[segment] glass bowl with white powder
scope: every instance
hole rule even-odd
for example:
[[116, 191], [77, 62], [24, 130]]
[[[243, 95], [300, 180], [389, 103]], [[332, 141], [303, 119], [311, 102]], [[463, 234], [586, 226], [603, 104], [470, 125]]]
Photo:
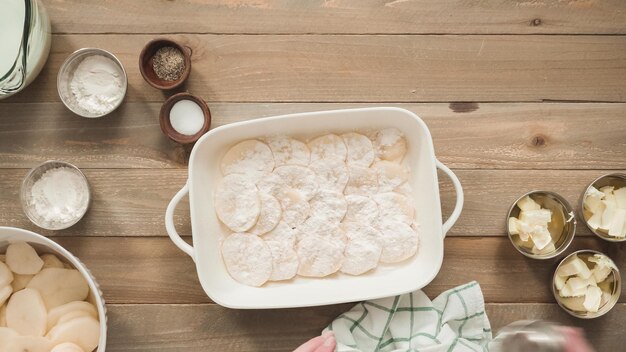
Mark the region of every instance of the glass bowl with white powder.
[[30, 170], [23, 181], [20, 193], [20, 198], [23, 210], [27, 216], [35, 225], [48, 230], [60, 230], [68, 228], [80, 221], [89, 208], [91, 194], [87, 178], [76, 166], [65, 162], [57, 161], [47, 161]]
[[88, 118], [97, 118], [109, 114], [120, 106], [125, 96], [127, 89], [127, 76], [122, 64], [116, 56], [106, 50], [95, 48], [82, 48], [69, 55], [61, 67], [57, 77], [57, 85], [58, 93], [65, 106], [77, 115]]

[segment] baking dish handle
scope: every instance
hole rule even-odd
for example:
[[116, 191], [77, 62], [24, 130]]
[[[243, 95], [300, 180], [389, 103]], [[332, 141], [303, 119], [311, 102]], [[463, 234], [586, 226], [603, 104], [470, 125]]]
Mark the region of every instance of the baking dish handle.
[[184, 196], [188, 195], [189, 191], [187, 182], [180, 191], [179, 190], [169, 203], [166, 210], [165, 217], [165, 224], [166, 230], [170, 238], [178, 248], [193, 258], [194, 258], [193, 251], [193, 247], [186, 242], [181, 237], [177, 232], [175, 228], [174, 221], [174, 212], [177, 206]]
[[443, 236], [445, 237], [447, 233], [452, 227], [460, 217], [463, 206], [464, 200], [464, 195], [463, 191], [462, 186], [457, 176], [446, 166], [438, 160], [436, 160], [436, 167], [445, 173], [451, 180], [453, 184], [456, 194], [456, 203], [453, 211], [449, 218], [444, 222], [443, 227]]

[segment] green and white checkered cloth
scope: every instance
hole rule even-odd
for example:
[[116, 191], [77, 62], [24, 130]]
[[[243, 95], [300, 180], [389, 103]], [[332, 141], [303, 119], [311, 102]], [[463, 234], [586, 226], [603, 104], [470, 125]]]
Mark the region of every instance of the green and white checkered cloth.
[[492, 337], [490, 325], [485, 312], [483, 296], [478, 282], [472, 282], [444, 292], [432, 302], [421, 290], [399, 296], [379, 299], [359, 303], [349, 311], [336, 318], [324, 331], [332, 330], [335, 334], [337, 342], [337, 352], [421, 352], [445, 351], [450, 352], [487, 351], [487, 345]]

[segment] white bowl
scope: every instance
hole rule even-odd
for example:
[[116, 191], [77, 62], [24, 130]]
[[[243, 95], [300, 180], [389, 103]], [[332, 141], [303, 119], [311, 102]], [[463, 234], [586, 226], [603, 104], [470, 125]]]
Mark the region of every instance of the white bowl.
[[[189, 177], [186, 185], [174, 196], [167, 209], [165, 217], [166, 229], [172, 240], [178, 247], [193, 258], [201, 284], [208, 296], [220, 305], [233, 308], [262, 309], [325, 305], [387, 297], [417, 290], [431, 282], [439, 271], [443, 258], [443, 238], [459, 217], [463, 202], [462, 188], [456, 176], [435, 158], [431, 136], [425, 123], [412, 112], [397, 108], [366, 108], [305, 113], [271, 117], [230, 124], [213, 129], [198, 140], [191, 153], [189, 164]], [[270, 135], [283, 134], [296, 137], [313, 136], [331, 132], [337, 133], [388, 128], [395, 127], [404, 132], [408, 145], [406, 160], [412, 171], [409, 181], [414, 191], [413, 199], [418, 221], [421, 225], [419, 250], [415, 256], [403, 262], [390, 265], [380, 265], [375, 271], [359, 276], [337, 274], [321, 279], [298, 277], [290, 281], [268, 283], [261, 287], [252, 287], [237, 283], [228, 273], [220, 255], [220, 224], [214, 209], [214, 186], [221, 177], [219, 163], [225, 152], [238, 141]], [[442, 225], [437, 170], [442, 170], [452, 179], [457, 195], [455, 210], [447, 221]], [[186, 194], [189, 194], [193, 240], [193, 247], [188, 244], [175, 232], [173, 215], [175, 207]]]
[[106, 348], [107, 328], [107, 319], [105, 303], [100, 289], [95, 279], [90, 272], [79, 259], [55, 242], [41, 235], [22, 229], [10, 227], [0, 227], [0, 253], [5, 253], [8, 245], [14, 242], [27, 242], [36, 249], [38, 254], [49, 253], [59, 256], [62, 261], [70, 264], [81, 273], [87, 282], [90, 288], [90, 294], [89, 301], [93, 303], [97, 306], [100, 324], [100, 337], [99, 344], [95, 352], [105, 352]]

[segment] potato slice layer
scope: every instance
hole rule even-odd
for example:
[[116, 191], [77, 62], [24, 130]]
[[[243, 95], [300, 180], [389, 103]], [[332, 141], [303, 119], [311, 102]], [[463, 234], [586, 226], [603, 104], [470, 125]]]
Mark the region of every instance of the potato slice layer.
[[33, 277], [33, 279], [28, 283], [27, 288], [35, 289], [39, 291], [45, 303], [46, 307], [50, 310], [54, 308], [73, 301], [78, 301], [85, 300], [89, 292], [89, 288], [85, 279], [78, 270], [72, 269], [50, 268], [46, 268]]
[[18, 242], [8, 245], [6, 252], [6, 263], [13, 273], [24, 275], [33, 275], [38, 273], [42, 269], [44, 262], [38, 255], [34, 248], [25, 242]]
[[27, 288], [13, 294], [9, 300], [6, 313], [7, 327], [13, 329], [22, 336], [44, 336], [47, 326], [47, 311], [40, 293], [36, 290]]
[[56, 325], [57, 325], [62, 317], [68, 316], [68, 314], [76, 312], [82, 312], [91, 317], [96, 318], [98, 317], [98, 313], [96, 307], [89, 302], [81, 301], [75, 301], [62, 305], [50, 310], [48, 313], [48, 330], [52, 329]]
[[84, 351], [91, 351], [97, 347], [98, 345], [100, 333], [100, 325], [98, 321], [91, 317], [79, 317], [58, 325], [53, 328], [46, 336], [55, 344], [59, 344], [69, 342], [76, 344]]

